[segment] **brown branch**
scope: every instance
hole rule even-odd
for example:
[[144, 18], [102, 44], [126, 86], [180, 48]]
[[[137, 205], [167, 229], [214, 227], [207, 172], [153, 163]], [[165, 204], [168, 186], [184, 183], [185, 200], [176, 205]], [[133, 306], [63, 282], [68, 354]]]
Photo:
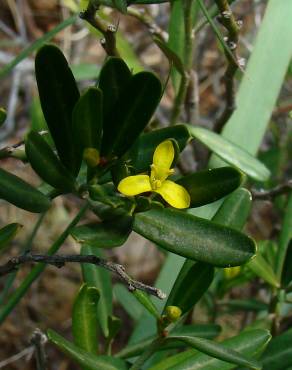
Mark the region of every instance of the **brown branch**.
[[94, 2], [95, 1], [90, 0], [88, 6], [86, 10], [80, 13], [80, 18], [85, 20], [97, 30], [102, 33], [103, 37], [100, 41], [102, 46], [106, 52], [110, 56], [120, 56], [116, 47], [116, 39], [115, 34], [117, 30], [117, 27], [111, 24], [110, 25], [106, 24], [103, 20], [96, 15], [97, 10], [99, 9], [99, 5]]
[[237, 49], [239, 37], [240, 24], [235, 18], [229, 5], [228, 0], [214, 0], [218, 8], [220, 13], [217, 19], [224, 27], [228, 32], [227, 40], [227, 44], [232, 53], [234, 57], [233, 59], [226, 51], [225, 54], [228, 64], [224, 77], [225, 85], [225, 91], [226, 105], [224, 110], [221, 116], [215, 124], [214, 130], [219, 133], [221, 132], [225, 124], [230, 117], [233, 112], [235, 108], [235, 87], [234, 78], [238, 68], [238, 63], [235, 62], [238, 61]]
[[161, 290], [143, 283], [135, 280], [130, 277], [125, 271], [125, 269], [122, 265], [111, 262], [93, 255], [55, 255], [51, 256], [47, 255], [29, 254], [25, 254], [11, 259], [5, 264], [0, 266], [0, 276], [3, 276], [12, 272], [18, 269], [19, 265], [32, 262], [37, 263], [41, 263], [53, 265], [59, 268], [63, 267], [66, 263], [70, 262], [75, 263], [89, 263], [106, 269], [116, 274], [123, 282], [127, 284], [130, 291], [138, 290], [142, 290], [148, 293], [161, 299], [163, 299], [167, 296]]
[[286, 194], [284, 193], [289, 193], [292, 189], [292, 179], [291, 179], [286, 182], [271, 189], [266, 191], [258, 191], [252, 190], [251, 192], [254, 199], [261, 200], [270, 200], [279, 195]]

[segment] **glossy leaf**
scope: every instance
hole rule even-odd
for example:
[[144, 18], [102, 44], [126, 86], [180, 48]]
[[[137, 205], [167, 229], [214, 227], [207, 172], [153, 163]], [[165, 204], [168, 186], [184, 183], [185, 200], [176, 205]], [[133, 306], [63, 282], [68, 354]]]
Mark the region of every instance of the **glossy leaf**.
[[[129, 81], [121, 90], [120, 96], [115, 105], [111, 105], [110, 116], [105, 115], [104, 130], [104, 135], [102, 145], [102, 154], [106, 156], [111, 155], [121, 156], [131, 147], [150, 120], [159, 103], [162, 92], [162, 87], [160, 81], [154, 74], [144, 71], [132, 76]], [[112, 134], [114, 131], [115, 135]]]
[[97, 330], [98, 326], [97, 315], [97, 306], [100, 296], [98, 289], [94, 287], [90, 287], [86, 284], [83, 284], [80, 289], [75, 299], [73, 307], [72, 320], [72, 327], [74, 342], [76, 346], [90, 353], [96, 354], [98, 346]]
[[[171, 335], [185, 335], [211, 339], [219, 335], [221, 329], [220, 326], [213, 324], [203, 324], [201, 325], [188, 325], [175, 328], [171, 331]], [[151, 344], [155, 337], [156, 336], [152, 336], [146, 339], [128, 346], [115, 355], [119, 358], [126, 359], [135, 357], [139, 355]], [[176, 349], [181, 348], [186, 346], [183, 342], [172, 340], [174, 341], [164, 343], [162, 346], [158, 348], [158, 351], [163, 351], [169, 349]]]
[[12, 223], [8, 225], [7, 225], [0, 229], [0, 252], [2, 253], [7, 247], [11, 240], [13, 240], [13, 239], [19, 230], [23, 227], [21, 224], [17, 223]]
[[186, 260], [186, 261], [182, 268], [168, 297], [165, 307], [170, 306], [177, 306], [181, 309], [183, 314], [189, 311], [198, 301], [209, 287], [213, 279], [214, 275], [214, 267], [208, 264], [200, 262], [196, 263], [190, 260]]
[[222, 167], [222, 168], [200, 171], [190, 175], [188, 175], [176, 181], [176, 183], [180, 184], [187, 190], [190, 195], [191, 199], [191, 207], [198, 207], [206, 204], [211, 203], [225, 196], [233, 191], [239, 187], [242, 181], [242, 174], [234, 168], [228, 167]]
[[103, 128], [102, 151], [102, 156], [109, 151], [109, 147], [113, 140], [112, 136], [113, 130], [112, 131], [111, 121], [113, 113], [113, 109], [116, 109], [116, 106], [122, 98], [123, 91], [124, 91], [129, 83], [132, 76], [131, 72], [126, 64], [122, 59], [115, 57], [110, 57], [106, 62], [102, 68], [99, 77], [99, 87], [103, 94]]
[[184, 149], [191, 137], [187, 129], [184, 125], [175, 125], [177, 126], [164, 128], [152, 131], [148, 133], [141, 135], [138, 139], [129, 153], [130, 163], [133, 166], [137, 173], [140, 172], [149, 170], [149, 166], [152, 164], [153, 159], [153, 155], [156, 148], [160, 143], [168, 139], [174, 139], [177, 143], [181, 152]]
[[79, 98], [79, 92], [74, 77], [62, 52], [56, 47], [52, 45], [45, 45], [38, 51], [35, 62], [35, 70], [41, 104], [44, 115], [61, 161], [66, 168], [75, 176], [80, 169], [81, 161], [75, 149], [72, 133], [72, 115], [73, 109]]
[[75, 106], [73, 110], [73, 120], [72, 127], [76, 151], [78, 152], [78, 156], [82, 159], [85, 148], [93, 148], [100, 152], [102, 129], [103, 118], [102, 111], [102, 90], [92, 87], [91, 87], [82, 95]]
[[[239, 334], [239, 335], [223, 341], [221, 345], [228, 349], [235, 350], [245, 356], [253, 357], [257, 358], [259, 354], [261, 354], [272, 337], [267, 330], [257, 329], [259, 330], [252, 330]], [[201, 369], [208, 370], [224, 370], [235, 369], [236, 365], [214, 358], [202, 353], [193, 353], [193, 351], [184, 352], [184, 356], [177, 357], [177, 355], [173, 356], [168, 359], [168, 370], [197, 370]], [[161, 363], [150, 368], [149, 370], [165, 370], [165, 364]]]
[[66, 169], [59, 160], [50, 146], [42, 136], [36, 132], [31, 131], [28, 135], [25, 141], [25, 149], [27, 157], [32, 167], [37, 174], [46, 182], [55, 188], [64, 192], [69, 192], [74, 190], [75, 185], [72, 176]]
[[47, 332], [47, 335], [50, 342], [57, 346], [59, 350], [60, 350], [75, 362], [81, 366], [89, 370], [126, 370], [127, 368], [126, 364], [121, 360], [115, 358], [111, 356], [97, 356], [90, 353], [78, 347], [61, 336], [50, 328]]
[[155, 209], [145, 212], [136, 214], [134, 220], [133, 229], [146, 238], [156, 243], [161, 247], [169, 251], [183, 256], [187, 258], [209, 263], [215, 266], [226, 267], [236, 266], [245, 263], [256, 254], [256, 246], [253, 240], [241, 233], [233, 229], [221, 226], [203, 219], [172, 209]]
[[[100, 293], [100, 299], [98, 303], [97, 311], [97, 315], [98, 321], [104, 335], [107, 337], [109, 333], [108, 326], [108, 316], [112, 315], [112, 292], [111, 277], [110, 272], [100, 267], [96, 266], [92, 264], [82, 264], [82, 269], [83, 279], [86, 284], [90, 287], [95, 287]], [[100, 249], [92, 247], [88, 245], [84, 244], [81, 249], [81, 255], [95, 255], [98, 257], [103, 257]]]
[[46, 211], [50, 206], [50, 199], [30, 185], [18, 177], [0, 168], [0, 199], [3, 199], [16, 206], [30, 212], [37, 213], [41, 213]]
[[232, 142], [213, 132], [209, 130], [199, 127], [188, 126], [191, 135], [209, 148], [213, 152], [218, 156], [228, 163], [236, 167], [245, 173], [253, 179], [259, 181], [265, 181], [269, 178], [270, 174], [269, 170], [258, 160], [234, 142]]
[[179, 340], [194, 348], [203, 353], [215, 358], [238, 365], [242, 366], [246, 366], [252, 369], [261, 369], [261, 366], [259, 362], [248, 358], [236, 351], [230, 348], [227, 348], [222, 345], [210, 340], [196, 337], [182, 336], [171, 336], [167, 338], [167, 341], [175, 340]]
[[71, 235], [75, 238], [78, 243], [90, 245], [91, 247], [98, 248], [106, 248], [119, 247], [125, 243], [132, 229], [132, 217], [128, 216], [123, 216], [109, 221], [105, 221], [100, 223], [93, 223], [80, 226], [76, 227], [72, 232]]
[[262, 357], [261, 360], [263, 364], [263, 370], [282, 370], [286, 369], [290, 366], [292, 366], [292, 345], [291, 347], [292, 339], [292, 329], [289, 330], [278, 336], [272, 339]]

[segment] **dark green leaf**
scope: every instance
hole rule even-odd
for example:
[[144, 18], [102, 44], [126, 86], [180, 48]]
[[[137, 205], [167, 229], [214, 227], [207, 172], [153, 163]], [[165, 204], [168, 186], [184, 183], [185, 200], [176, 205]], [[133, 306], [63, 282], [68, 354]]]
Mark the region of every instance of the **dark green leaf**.
[[35, 69], [41, 104], [44, 115], [61, 161], [63, 164], [73, 175], [77, 175], [80, 168], [81, 162], [76, 152], [72, 135], [72, 115], [73, 109], [79, 98], [79, 92], [74, 77], [62, 52], [56, 47], [52, 45], [45, 45], [38, 51], [35, 62]]
[[256, 247], [254, 241], [245, 235], [233, 229], [221, 226], [206, 220], [172, 209], [155, 209], [145, 212], [136, 214], [134, 219], [133, 230], [171, 252], [178, 254], [191, 259], [209, 263], [216, 266], [223, 267], [237, 266], [247, 262], [251, 258], [255, 255]]
[[9, 243], [15, 236], [19, 230], [23, 227], [21, 224], [17, 223], [12, 223], [0, 229], [0, 249], [1, 253], [6, 249]]
[[290, 366], [292, 366], [292, 345], [291, 347], [292, 339], [292, 329], [291, 329], [272, 339], [263, 355], [261, 359], [263, 364], [263, 370], [286, 370]]
[[189, 311], [193, 307], [206, 291], [210, 285], [213, 279], [214, 274], [214, 270], [213, 266], [200, 262], [194, 262], [190, 260], [186, 260], [178, 276], [165, 305], [165, 307], [170, 306], [177, 306], [181, 309], [183, 314]]
[[30, 185], [18, 177], [0, 168], [0, 198], [5, 200], [18, 207], [34, 213], [41, 213], [46, 211], [50, 206], [50, 199]]
[[27, 157], [32, 167], [39, 176], [47, 183], [55, 188], [60, 190], [64, 192], [69, 192], [74, 190], [74, 180], [71, 175], [62, 164], [57, 157], [52, 149], [43, 137], [39, 134], [37, 132], [31, 131], [28, 135], [25, 141], [25, 149]]
[[132, 217], [126, 215], [121, 217], [113, 219], [113, 220], [79, 226], [73, 229], [71, 235], [75, 238], [77, 242], [82, 244], [84, 243], [92, 247], [99, 248], [108, 248], [117, 247], [123, 245], [126, 241], [132, 229]]
[[275, 288], [279, 288], [280, 287], [280, 283], [272, 267], [259, 252], [258, 252], [255, 258], [248, 262], [247, 266], [252, 272]]
[[116, 336], [120, 330], [121, 329], [122, 323], [121, 319], [112, 315], [111, 314], [108, 318], [108, 324], [109, 334], [107, 338], [108, 341], [112, 341]]
[[99, 77], [99, 87], [103, 93], [103, 129], [102, 150], [102, 154], [109, 152], [109, 147], [112, 142], [113, 131], [112, 128], [111, 118], [113, 115], [113, 110], [120, 100], [121, 100], [123, 91], [129, 83], [132, 76], [131, 72], [126, 64], [122, 59], [114, 57], [110, 57], [106, 62], [102, 68]]
[[170, 139], [175, 139], [178, 144], [180, 151], [184, 149], [191, 137], [187, 129], [184, 125], [178, 125], [171, 127], [163, 128], [141, 135], [136, 142], [130, 152], [128, 156], [130, 159], [130, 164], [135, 168], [136, 172], [142, 172], [148, 170], [153, 161], [153, 155], [156, 148], [159, 144], [165, 140]]
[[97, 327], [98, 329], [97, 312], [97, 307], [100, 296], [98, 289], [94, 287], [90, 287], [85, 283], [80, 289], [76, 298], [73, 306], [72, 321], [72, 327], [74, 342], [76, 346], [90, 353], [96, 354], [98, 348]]
[[166, 339], [166, 341], [179, 340], [203, 353], [220, 360], [234, 364], [242, 366], [246, 366], [252, 369], [261, 369], [260, 363], [254, 360], [248, 358], [231, 348], [227, 348], [223, 345], [222, 345], [210, 340], [196, 337], [180, 336], [171, 336]]
[[121, 360], [115, 358], [111, 356], [97, 356], [90, 353], [81, 349], [71, 342], [70, 342], [51, 329], [49, 329], [47, 333], [48, 338], [50, 342], [57, 346], [59, 350], [60, 350], [77, 363], [81, 366], [89, 370], [127, 370], [126, 364]]
[[193, 174], [186, 176], [176, 181], [177, 183], [181, 185], [187, 190], [191, 197], [191, 207], [198, 207], [206, 204], [211, 203], [225, 196], [233, 191], [239, 187], [242, 181], [242, 174], [234, 168], [228, 167], [221, 167], [221, 168], [202, 171], [197, 172]]
[[242, 148], [236, 144], [209, 130], [199, 127], [188, 126], [190, 133], [193, 137], [197, 139], [205, 145], [212, 151], [229, 164], [233, 165], [238, 168], [252, 178], [258, 181], [265, 181], [269, 178], [270, 174], [269, 170], [258, 160]]
[[105, 115], [104, 130], [104, 135], [102, 145], [102, 154], [107, 156], [108, 154], [115, 155], [119, 157], [129, 150], [140, 134], [149, 122], [153, 114], [159, 103], [162, 92], [162, 87], [158, 78], [153, 74], [149, 72], [141, 72], [132, 76], [127, 84], [121, 91], [120, 97], [115, 105], [111, 105], [111, 113], [107, 118]]
[[292, 262], [292, 242], [290, 241], [287, 251], [283, 268], [282, 273], [282, 282], [283, 286], [288, 286], [292, 280], [292, 268], [291, 270]]
[[[86, 282], [89, 287], [93, 287], [97, 288], [100, 293], [100, 299], [98, 303], [97, 312], [98, 321], [105, 337], [107, 337], [109, 333], [108, 326], [108, 316], [112, 315], [112, 292], [111, 277], [110, 272], [100, 267], [96, 266], [92, 264], [82, 264], [82, 270], [84, 282]], [[92, 247], [88, 245], [84, 244], [81, 249], [81, 255], [96, 255], [98, 258], [103, 256], [100, 249]]]
[[218, 300], [216, 305], [221, 307], [224, 306], [229, 310], [232, 311], [244, 310], [245, 311], [256, 311], [254, 312], [263, 311], [267, 311], [268, 309], [268, 305], [262, 302], [252, 299], [232, 299], [228, 301], [222, 301], [218, 302]]
[[95, 88], [91, 87], [81, 96], [74, 108], [73, 113], [73, 133], [76, 151], [78, 152], [78, 157], [82, 159], [85, 148], [93, 148], [100, 152], [102, 129], [102, 122], [103, 118], [102, 113], [102, 93], [100, 89]]

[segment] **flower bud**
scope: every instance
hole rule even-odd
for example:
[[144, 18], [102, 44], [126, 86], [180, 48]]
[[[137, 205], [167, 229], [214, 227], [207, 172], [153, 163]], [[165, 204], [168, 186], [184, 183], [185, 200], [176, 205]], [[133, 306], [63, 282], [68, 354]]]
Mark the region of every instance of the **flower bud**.
[[98, 150], [94, 148], [86, 148], [83, 153], [83, 158], [87, 165], [89, 167], [93, 168], [97, 166], [100, 162], [100, 155]]
[[180, 317], [182, 313], [181, 309], [179, 307], [175, 306], [167, 306], [165, 310], [166, 316], [169, 322], [173, 322], [177, 321]]

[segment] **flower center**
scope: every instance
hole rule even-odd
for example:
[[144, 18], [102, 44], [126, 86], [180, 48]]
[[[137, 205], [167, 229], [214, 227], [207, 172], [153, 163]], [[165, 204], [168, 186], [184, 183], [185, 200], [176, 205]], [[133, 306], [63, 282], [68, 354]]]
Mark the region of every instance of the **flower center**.
[[152, 182], [152, 186], [153, 190], [156, 190], [161, 187], [162, 183], [162, 181], [160, 180], [153, 180]]

